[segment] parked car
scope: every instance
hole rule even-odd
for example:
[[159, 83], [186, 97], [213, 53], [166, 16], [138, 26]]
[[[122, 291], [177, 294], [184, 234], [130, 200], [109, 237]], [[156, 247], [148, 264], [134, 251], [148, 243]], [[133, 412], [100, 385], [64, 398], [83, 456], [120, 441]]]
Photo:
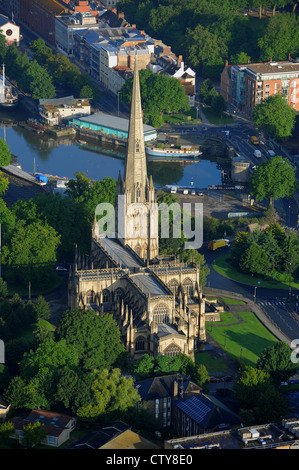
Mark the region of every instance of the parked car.
[[210, 377], [210, 380], [208, 380], [212, 383], [219, 383], [221, 380], [218, 378], [214, 377]]
[[227, 377], [223, 377], [222, 380], [224, 382], [232, 382], [233, 381], [233, 377], [231, 376], [225, 376]]
[[198, 196], [204, 196], [204, 193], [200, 192], [198, 192]]
[[286, 382], [281, 382], [280, 385], [282, 386], [286, 386], [289, 384]]
[[288, 384], [292, 385], [293, 384], [298, 384], [299, 382], [298, 380], [292, 379], [290, 380], [289, 380]]
[[196, 195], [196, 191], [194, 190], [192, 190], [191, 193], [191, 195]]

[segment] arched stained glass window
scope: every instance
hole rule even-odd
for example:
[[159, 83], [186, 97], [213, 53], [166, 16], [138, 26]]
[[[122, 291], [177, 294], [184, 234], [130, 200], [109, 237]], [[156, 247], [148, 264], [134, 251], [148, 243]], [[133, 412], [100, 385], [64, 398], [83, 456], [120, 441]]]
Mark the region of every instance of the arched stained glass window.
[[175, 344], [172, 344], [166, 348], [164, 352], [164, 355], [171, 357], [177, 356], [177, 355], [181, 354], [181, 348]]
[[168, 307], [164, 304], [161, 303], [156, 306], [153, 313], [154, 319], [155, 322], [159, 324], [160, 323], [169, 323], [169, 311]]

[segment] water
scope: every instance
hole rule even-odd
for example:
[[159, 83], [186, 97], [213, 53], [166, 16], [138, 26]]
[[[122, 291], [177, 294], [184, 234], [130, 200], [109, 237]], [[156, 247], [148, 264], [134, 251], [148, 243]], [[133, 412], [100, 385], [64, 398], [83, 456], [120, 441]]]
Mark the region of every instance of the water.
[[[121, 147], [91, 145], [79, 145], [72, 138], [60, 139], [55, 139], [41, 134], [37, 134], [17, 126], [4, 126], [3, 121], [14, 119], [19, 121], [25, 119], [22, 109], [17, 111], [0, 112], [0, 120], [1, 124], [0, 137], [5, 138], [12, 154], [17, 156], [18, 162], [24, 171], [33, 173], [34, 169], [38, 172], [64, 177], [73, 178], [76, 172], [84, 172], [90, 178], [94, 180], [101, 180], [107, 176], [117, 179], [119, 172], [124, 173], [125, 149]], [[197, 188], [205, 188], [212, 184], [221, 184], [221, 169], [216, 161], [203, 159], [197, 162], [184, 165], [180, 162], [170, 163], [155, 161], [148, 161], [148, 174], [153, 176], [154, 185], [159, 186], [175, 184], [181, 186], [193, 186]], [[108, 151], [116, 156], [104, 154]]]

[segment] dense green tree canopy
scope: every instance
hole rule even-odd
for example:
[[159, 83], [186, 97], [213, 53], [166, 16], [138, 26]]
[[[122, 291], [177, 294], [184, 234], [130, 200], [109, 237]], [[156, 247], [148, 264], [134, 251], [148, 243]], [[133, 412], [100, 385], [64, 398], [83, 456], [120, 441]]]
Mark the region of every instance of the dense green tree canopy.
[[83, 311], [78, 308], [72, 311], [65, 311], [57, 328], [55, 334], [58, 339], [64, 338], [68, 345], [73, 345], [78, 353], [81, 366], [85, 369], [93, 370], [94, 369], [102, 369], [105, 367], [111, 367], [119, 358], [124, 351], [123, 345], [121, 342], [119, 328], [111, 315], [107, 314], [98, 317], [93, 310], [87, 310]]
[[250, 193], [257, 201], [261, 201], [264, 199], [270, 199], [270, 203], [273, 204], [273, 200], [283, 197], [293, 197], [294, 194], [297, 188], [297, 184], [295, 171], [290, 163], [287, 159], [284, 159], [280, 156], [275, 156], [259, 165], [251, 176], [249, 183], [249, 189]]
[[[188, 97], [187, 96], [184, 88], [178, 79], [156, 74], [147, 69], [144, 69], [139, 72], [140, 82], [141, 101], [145, 116], [145, 120], [149, 119], [152, 125], [154, 125], [154, 118], [158, 115], [163, 116], [163, 113], [176, 113], [180, 111], [185, 111], [189, 109]], [[131, 103], [133, 78], [131, 76], [122, 87], [120, 96], [122, 101], [127, 103]]]
[[287, 343], [283, 342], [278, 342], [278, 343], [264, 350], [261, 354], [257, 362], [257, 367], [269, 373], [274, 383], [278, 385], [283, 381], [289, 380], [290, 376], [295, 375], [297, 368], [297, 364], [291, 363], [291, 352], [290, 348]]
[[261, 103], [255, 106], [253, 116], [253, 120], [256, 126], [263, 130], [267, 131], [273, 138], [282, 139], [291, 136], [296, 116], [296, 110], [290, 107], [285, 97], [279, 94], [275, 94], [270, 96]]

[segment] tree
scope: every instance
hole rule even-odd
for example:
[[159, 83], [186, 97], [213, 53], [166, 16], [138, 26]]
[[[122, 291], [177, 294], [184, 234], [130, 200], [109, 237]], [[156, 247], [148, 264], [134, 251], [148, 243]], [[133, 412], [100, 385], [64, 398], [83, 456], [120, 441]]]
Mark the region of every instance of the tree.
[[64, 338], [67, 344], [75, 348], [78, 354], [80, 367], [88, 370], [109, 368], [114, 364], [124, 351], [124, 347], [121, 342], [119, 329], [111, 314], [105, 314], [102, 316], [97, 316], [93, 310], [84, 310], [77, 308], [73, 310], [64, 312], [55, 333], [57, 339]]
[[47, 320], [50, 318], [50, 307], [48, 303], [46, 301], [43, 296], [39, 296], [35, 302], [33, 307], [38, 319], [42, 319]]
[[53, 267], [56, 262], [56, 251], [60, 241], [60, 237], [52, 227], [39, 221], [27, 224], [22, 221], [18, 221], [11, 239], [9, 246], [5, 246], [3, 250], [3, 263], [5, 267], [7, 279], [11, 282], [21, 282], [27, 286], [29, 281], [40, 286], [52, 279], [55, 273]]
[[8, 145], [7, 144], [1, 137], [0, 139], [0, 167], [9, 165], [11, 161], [11, 152]]
[[[163, 75], [155, 74], [147, 69], [143, 69], [139, 72], [141, 99], [142, 105], [145, 115], [145, 119], [151, 119], [159, 114], [162, 118], [164, 113], [176, 113], [182, 111], [186, 111], [190, 109], [188, 99], [184, 88], [178, 79]], [[126, 81], [121, 90], [121, 100], [129, 104], [131, 104], [133, 79], [132, 77]]]
[[273, 137], [277, 139], [282, 139], [292, 135], [292, 129], [295, 122], [296, 110], [290, 107], [285, 97], [280, 94], [276, 94], [268, 97], [261, 103], [255, 106], [253, 114], [253, 120], [256, 126], [267, 132]]
[[264, 35], [257, 41], [260, 48], [260, 57], [261, 61], [267, 61], [271, 58], [276, 61], [288, 60], [288, 55], [294, 56], [298, 53], [299, 29], [299, 22], [298, 18], [290, 13], [281, 13], [270, 18]]
[[273, 205], [273, 201], [282, 197], [288, 197], [292, 198], [297, 188], [297, 184], [295, 171], [290, 163], [287, 159], [284, 159], [280, 156], [275, 156], [258, 166], [249, 181], [249, 192], [258, 202], [268, 197], [270, 200], [270, 204]]
[[22, 444], [27, 447], [33, 447], [39, 444], [46, 438], [46, 434], [45, 429], [43, 424], [37, 421], [37, 422], [30, 423], [27, 425], [23, 427], [23, 431]]
[[275, 385], [278, 386], [282, 381], [286, 381], [290, 376], [294, 375], [297, 369], [297, 365], [291, 362], [291, 351], [287, 343], [281, 341], [268, 348], [264, 349], [261, 354], [257, 362], [256, 366], [261, 369], [269, 373]]
[[53, 98], [55, 96], [56, 92], [55, 88], [52, 82], [52, 78], [48, 72], [44, 67], [40, 66], [36, 60], [32, 60], [21, 78], [21, 82], [20, 84], [24, 91], [30, 93], [33, 99], [36, 100], [49, 98]]
[[78, 409], [77, 414], [80, 419], [90, 421], [95, 421], [104, 415], [102, 414], [123, 412], [136, 405], [140, 398], [138, 392], [135, 388], [132, 378], [128, 378], [128, 379], [121, 375], [120, 369], [113, 369], [110, 372], [106, 369], [99, 372], [91, 387], [92, 391], [92, 402], [89, 404]]
[[271, 265], [270, 264], [267, 254], [258, 244], [253, 242], [246, 250], [241, 257], [239, 265], [242, 271], [248, 272], [254, 274], [265, 274], [269, 269]]

